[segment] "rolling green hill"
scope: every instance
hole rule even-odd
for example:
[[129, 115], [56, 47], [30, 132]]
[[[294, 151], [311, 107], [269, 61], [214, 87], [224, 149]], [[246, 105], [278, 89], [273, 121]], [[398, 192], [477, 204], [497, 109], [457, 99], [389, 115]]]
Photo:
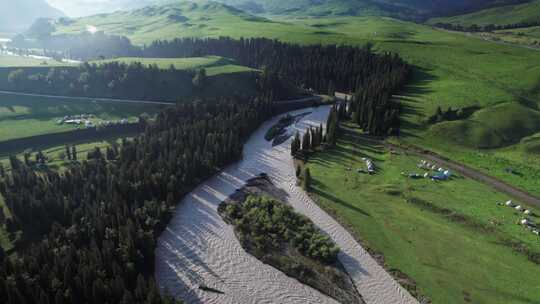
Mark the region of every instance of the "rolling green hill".
[[473, 12], [477, 10], [500, 5], [511, 2], [514, 3], [517, 1], [507, 0], [500, 1], [488, 0], [477, 0], [473, 1], [461, 0], [448, 1], [448, 0], [425, 1], [421, 0], [299, 0], [295, 1], [283, 0], [216, 0], [256, 14], [285, 15], [336, 16], [365, 16], [372, 15], [390, 16], [405, 19], [423, 19], [435, 16], [448, 16], [468, 12]]
[[483, 10], [468, 14], [444, 18], [435, 18], [428, 21], [432, 24], [439, 22], [444, 23], [458, 24], [468, 26], [475, 24], [480, 25], [494, 24], [499, 25], [504, 25], [520, 23], [525, 23], [540, 22], [540, 0], [534, 0], [534, 1], [522, 4], [504, 6]]
[[120, 62], [128, 64], [136, 62], [140, 62], [144, 65], [156, 64], [160, 69], [168, 69], [172, 66], [177, 69], [184, 70], [192, 70], [201, 68], [205, 68], [208, 76], [215, 76], [225, 74], [229, 74], [247, 72], [253, 71], [254, 70], [244, 66], [237, 65], [236, 62], [230, 59], [217, 56], [206, 56], [208, 57], [182, 58], [119, 58], [108, 60], [101, 60], [92, 62], [99, 64], [109, 62]]
[[200, 36], [210, 32], [220, 35], [219, 27], [225, 24], [231, 27], [253, 26], [272, 22], [267, 19], [251, 15], [235, 8], [214, 2], [175, 2], [171, 4], [151, 6], [131, 11], [124, 11], [108, 14], [104, 14], [76, 19], [67, 23], [60, 22], [55, 25], [57, 29], [56, 34], [75, 34], [86, 32], [89, 27], [94, 27], [99, 31], [104, 31], [108, 34], [126, 35], [136, 44], [148, 43], [160, 39], [174, 38], [180, 36]]
[[[501, 173], [501, 178], [529, 189], [536, 184], [529, 183], [528, 177], [503, 176], [504, 167], [524, 167], [523, 172], [540, 172], [540, 167], [532, 166], [531, 158], [540, 159], [537, 153], [531, 154], [535, 149], [524, 149], [520, 139], [540, 132], [539, 115], [529, 115], [527, 124], [517, 133], [513, 133], [513, 126], [503, 122], [508, 108], [516, 115], [524, 111], [540, 106], [540, 52], [524, 48], [490, 42], [462, 34], [438, 30], [428, 26], [385, 17], [329, 17], [311, 18], [284, 16], [262, 18], [251, 15], [225, 5], [207, 2], [203, 4], [183, 3], [78, 19], [69, 25], [58, 26], [57, 33], [74, 33], [85, 31], [88, 24], [106, 32], [126, 36], [139, 45], [148, 44], [157, 39], [171, 39], [185, 37], [268, 37], [296, 43], [329, 43], [361, 45], [371, 43], [376, 51], [382, 52], [387, 51], [396, 52], [416, 67], [415, 80], [402, 97], [404, 106], [402, 140], [432, 149], [443, 155], [447, 155], [476, 167], [490, 167]], [[427, 122], [438, 107], [458, 109], [473, 106], [483, 110], [461, 122], [445, 122], [433, 125]], [[474, 136], [464, 141], [454, 140], [464, 128]], [[478, 153], [477, 147], [490, 147]], [[477, 127], [478, 123], [489, 130]], [[513, 136], [510, 140], [504, 139], [509, 135]]]

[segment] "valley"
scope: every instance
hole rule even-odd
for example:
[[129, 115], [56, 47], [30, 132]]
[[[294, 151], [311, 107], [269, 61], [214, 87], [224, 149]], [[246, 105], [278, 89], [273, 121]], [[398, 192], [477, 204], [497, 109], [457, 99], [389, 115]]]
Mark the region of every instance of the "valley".
[[[0, 303], [30, 303], [352, 303], [382, 304], [391, 303], [537, 303], [540, 299], [540, 219], [540, 37], [539, 0], [479, 1], [354, 0], [290, 1], [231, 0], [207, 1], [115, 0], [83, 9], [83, 3], [55, 1], [54, 6], [85, 16], [68, 18], [59, 10], [43, 7], [42, 19], [14, 21], [0, 15], [0, 42], [0, 101]], [[272, 188], [238, 200], [238, 192], [253, 190], [257, 179], [264, 179]]]
[[[80, 19], [79, 24], [91, 23], [112, 33], [126, 35], [136, 43], [148, 43], [156, 36], [169, 36], [168, 26], [175, 29], [172, 37], [206, 37], [229, 36], [237, 38], [262, 36], [287, 41], [305, 43], [342, 43], [362, 45], [370, 42], [377, 52], [397, 52], [416, 67], [415, 80], [401, 98], [407, 109], [403, 116], [404, 125], [400, 140], [422, 146], [444, 155], [458, 155], [459, 160], [475, 166], [468, 155], [478, 148], [482, 148], [482, 155], [496, 164], [499, 158], [512, 167], [525, 166], [538, 157], [522, 149], [521, 139], [540, 132], [540, 121], [533, 115], [525, 126], [520, 127], [519, 138], [509, 125], [483, 129], [496, 114], [518, 118], [520, 111], [535, 111], [539, 96], [536, 89], [540, 75], [537, 63], [540, 59], [540, 53], [532, 50], [517, 48], [511, 45], [503, 45], [412, 23], [389, 18], [367, 17], [321, 17], [313, 19], [299, 17], [283, 19], [278, 18], [253, 20], [244, 16], [222, 10], [209, 20], [200, 19], [200, 8], [182, 8], [178, 12], [188, 20], [180, 23], [163, 20], [165, 27], [149, 28], [133, 19], [126, 20], [121, 27], [109, 22], [109, 18], [119, 18], [115, 14], [101, 16], [97, 19]], [[463, 121], [433, 125], [427, 122], [430, 116], [434, 115], [438, 107], [444, 110], [472, 107], [482, 108], [488, 115], [479, 115]], [[527, 185], [516, 177], [497, 172], [498, 176], [511, 183]], [[474, 134], [464, 142], [456, 142], [454, 135], [459, 136], [464, 131]], [[76, 30], [75, 25], [58, 31], [63, 32]], [[539, 188], [537, 184], [527, 186], [528, 192]], [[507, 150], [523, 151], [509, 156]], [[131, 24], [131, 31], [125, 30], [126, 24]], [[505, 134], [512, 134], [509, 141]], [[143, 11], [136, 11], [138, 17]], [[514, 75], [521, 75], [518, 80]]]

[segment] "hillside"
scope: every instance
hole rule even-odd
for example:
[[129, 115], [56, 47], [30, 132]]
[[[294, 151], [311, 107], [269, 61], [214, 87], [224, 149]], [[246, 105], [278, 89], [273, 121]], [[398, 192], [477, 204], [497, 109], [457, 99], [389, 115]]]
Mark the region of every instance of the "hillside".
[[468, 14], [444, 18], [434, 18], [428, 21], [432, 24], [440, 22], [445, 23], [458, 24], [468, 26], [475, 24], [480, 25], [494, 24], [499, 25], [506, 25], [520, 23], [531, 23], [540, 22], [540, 0], [536, 0], [531, 2], [521, 4], [504, 6], [483, 10]]
[[[371, 42], [376, 50], [397, 52], [409, 62], [417, 67], [416, 80], [403, 98], [406, 109], [402, 117], [404, 121], [402, 139], [453, 157], [471, 165], [493, 168], [494, 175], [528, 189], [535, 188], [534, 174], [539, 171], [531, 162], [532, 153], [520, 139], [540, 132], [540, 115], [531, 115], [527, 123], [519, 127], [519, 136], [508, 139], [508, 134], [513, 135], [513, 126], [507, 124], [493, 125], [493, 116], [505, 117], [508, 110], [517, 115], [524, 110], [523, 104], [533, 109], [537, 107], [540, 94], [538, 88], [540, 52], [481, 40], [477, 38], [434, 29], [428, 26], [389, 18], [371, 17], [331, 17], [310, 19], [289, 17], [275, 17], [267, 19], [251, 15], [225, 5], [210, 3], [204, 4], [179, 4], [77, 19], [73, 24], [58, 26], [57, 33], [74, 33], [85, 31], [89, 24], [108, 33], [125, 35], [138, 45], [148, 44], [157, 39], [171, 39], [185, 37], [264, 37], [299, 43], [343, 43], [359, 45]], [[467, 118], [462, 122], [445, 122], [430, 124], [426, 122], [435, 112], [437, 107], [459, 109], [471, 107], [478, 107], [485, 110]], [[520, 168], [523, 177], [504, 175], [504, 167]], [[468, 141], [456, 141], [456, 136], [465, 132], [475, 135]], [[491, 148], [478, 153], [477, 147]], [[498, 118], [497, 123], [505, 120]]]
[[496, 6], [506, 3], [515, 3], [517, 0], [505, 0], [501, 1], [489, 0], [476, 0], [472, 1], [462, 0], [449, 1], [445, 0], [428, 1], [416, 0], [308, 0], [290, 1], [286, 0], [217, 0], [248, 11], [257, 14], [289, 14], [323, 16], [357, 16], [376, 15], [391, 16], [406, 19], [423, 19], [431, 16], [446, 16], [459, 13], [470, 12], [484, 8]]
[[52, 7], [44, 0], [19, 0], [15, 1], [3, 1], [1, 10], [0, 11], [0, 32], [16, 32], [24, 30], [34, 22], [38, 18], [57, 18], [63, 16], [62, 12]]
[[87, 32], [89, 27], [94, 27], [99, 31], [103, 31], [108, 34], [123, 35], [127, 36], [136, 44], [142, 44], [151, 42], [155, 40], [183, 36], [205, 36], [212, 32], [216, 36], [226, 34], [220, 32], [219, 27], [224, 24], [240, 30], [246, 25], [270, 23], [269, 20], [249, 14], [230, 6], [214, 2], [175, 2], [174, 3], [150, 6], [130, 11], [122, 11], [75, 19], [68, 22], [59, 22], [55, 25], [57, 30], [54, 34], [77, 34]]
[[[411, 20], [424, 20], [431, 17], [456, 15], [507, 4], [522, 3], [530, 0], [475, 0], [471, 1], [463, 0], [437, 0], [433, 1], [413, 0], [301, 0], [294, 1], [283, 0], [214, 0], [227, 5], [257, 15], [321, 16], [388, 16]], [[102, 13], [110, 13], [122, 10], [126, 11], [153, 5], [167, 5], [175, 2], [177, 6], [186, 6], [188, 1], [168, 0], [137, 0], [133, 1], [121, 0], [116, 0], [104, 2], [72, 2], [50, 0], [72, 16], [87, 16]], [[203, 6], [207, 1], [191, 0]]]

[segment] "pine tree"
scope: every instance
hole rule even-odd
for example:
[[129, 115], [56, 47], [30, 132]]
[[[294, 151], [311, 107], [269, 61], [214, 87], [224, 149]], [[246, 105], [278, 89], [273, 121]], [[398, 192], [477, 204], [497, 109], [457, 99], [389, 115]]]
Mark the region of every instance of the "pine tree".
[[78, 160], [77, 153], [76, 145], [73, 145], [72, 148], [71, 154], [72, 160], [76, 161]]
[[310, 171], [308, 167], [307, 167], [303, 170], [302, 175], [302, 186], [304, 190], [309, 191], [311, 188], [311, 176]]
[[302, 145], [302, 150], [304, 153], [308, 153], [311, 149], [311, 138], [310, 129], [308, 128], [305, 132], [303, 136]]
[[67, 144], [65, 147], [66, 153], [66, 157], [67, 155], [68, 160], [72, 160], [72, 157], [70, 148]]

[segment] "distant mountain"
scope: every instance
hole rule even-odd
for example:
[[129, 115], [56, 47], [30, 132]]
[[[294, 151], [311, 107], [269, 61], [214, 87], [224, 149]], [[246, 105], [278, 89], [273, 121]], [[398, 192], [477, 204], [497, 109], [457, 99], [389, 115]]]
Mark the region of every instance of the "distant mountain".
[[100, 1], [92, 0], [94, 1], [82, 0], [46, 0], [51, 4], [65, 12], [70, 17], [79, 17], [105, 13], [109, 13], [122, 10], [130, 10], [139, 8], [150, 5], [158, 4], [164, 1], [158, 0], [114, 0]]
[[316, 15], [384, 15], [404, 18], [407, 19], [424, 19], [428, 17], [439, 16], [449, 16], [478, 10], [510, 3], [520, 3], [529, 1], [531, 0], [416, 0], [298, 0], [294, 1], [286, 0], [216, 0], [257, 14], [283, 14]]
[[221, 28], [225, 25], [234, 25], [240, 35], [245, 27], [253, 26], [253, 22], [262, 23], [271, 23], [268, 19], [247, 13], [237, 8], [217, 2], [205, 1], [192, 2], [180, 0], [176, 0], [167, 4], [146, 6], [138, 9], [102, 14], [79, 18], [58, 20], [53, 25], [55, 35], [68, 34], [78, 34], [89, 32], [91, 28], [96, 31], [102, 31], [108, 34], [127, 36], [134, 44], [144, 44], [160, 39], [170, 39], [178, 37], [195, 36], [222, 36]]
[[3, 1], [0, 10], [0, 32], [18, 32], [23, 30], [30, 26], [37, 18], [57, 18], [64, 15], [61, 11], [52, 7], [44, 0], [10, 0], [8, 1]]
[[510, 5], [487, 9], [467, 14], [445, 18], [437, 18], [430, 20], [430, 23], [448, 23], [469, 26], [474, 24], [481, 25], [493, 24], [500, 25], [504, 25], [528, 23], [536, 23], [540, 22], [540, 0], [536, 0], [528, 3]]
[[[450, 16], [472, 12], [479, 10], [507, 4], [513, 4], [527, 2], [532, 0], [214, 0], [232, 6], [254, 14], [287, 15], [302, 15], [321, 16], [338, 15], [355, 16], [376, 15], [391, 16], [406, 19], [426, 19], [430, 17], [445, 16]], [[71, 16], [85, 16], [122, 10], [131, 10], [151, 5], [164, 4], [171, 2], [179, 2], [172, 0], [118, 0], [98, 1], [76, 0], [47, 0], [51, 3], [56, 4]], [[180, 0], [185, 3], [189, 0]]]

